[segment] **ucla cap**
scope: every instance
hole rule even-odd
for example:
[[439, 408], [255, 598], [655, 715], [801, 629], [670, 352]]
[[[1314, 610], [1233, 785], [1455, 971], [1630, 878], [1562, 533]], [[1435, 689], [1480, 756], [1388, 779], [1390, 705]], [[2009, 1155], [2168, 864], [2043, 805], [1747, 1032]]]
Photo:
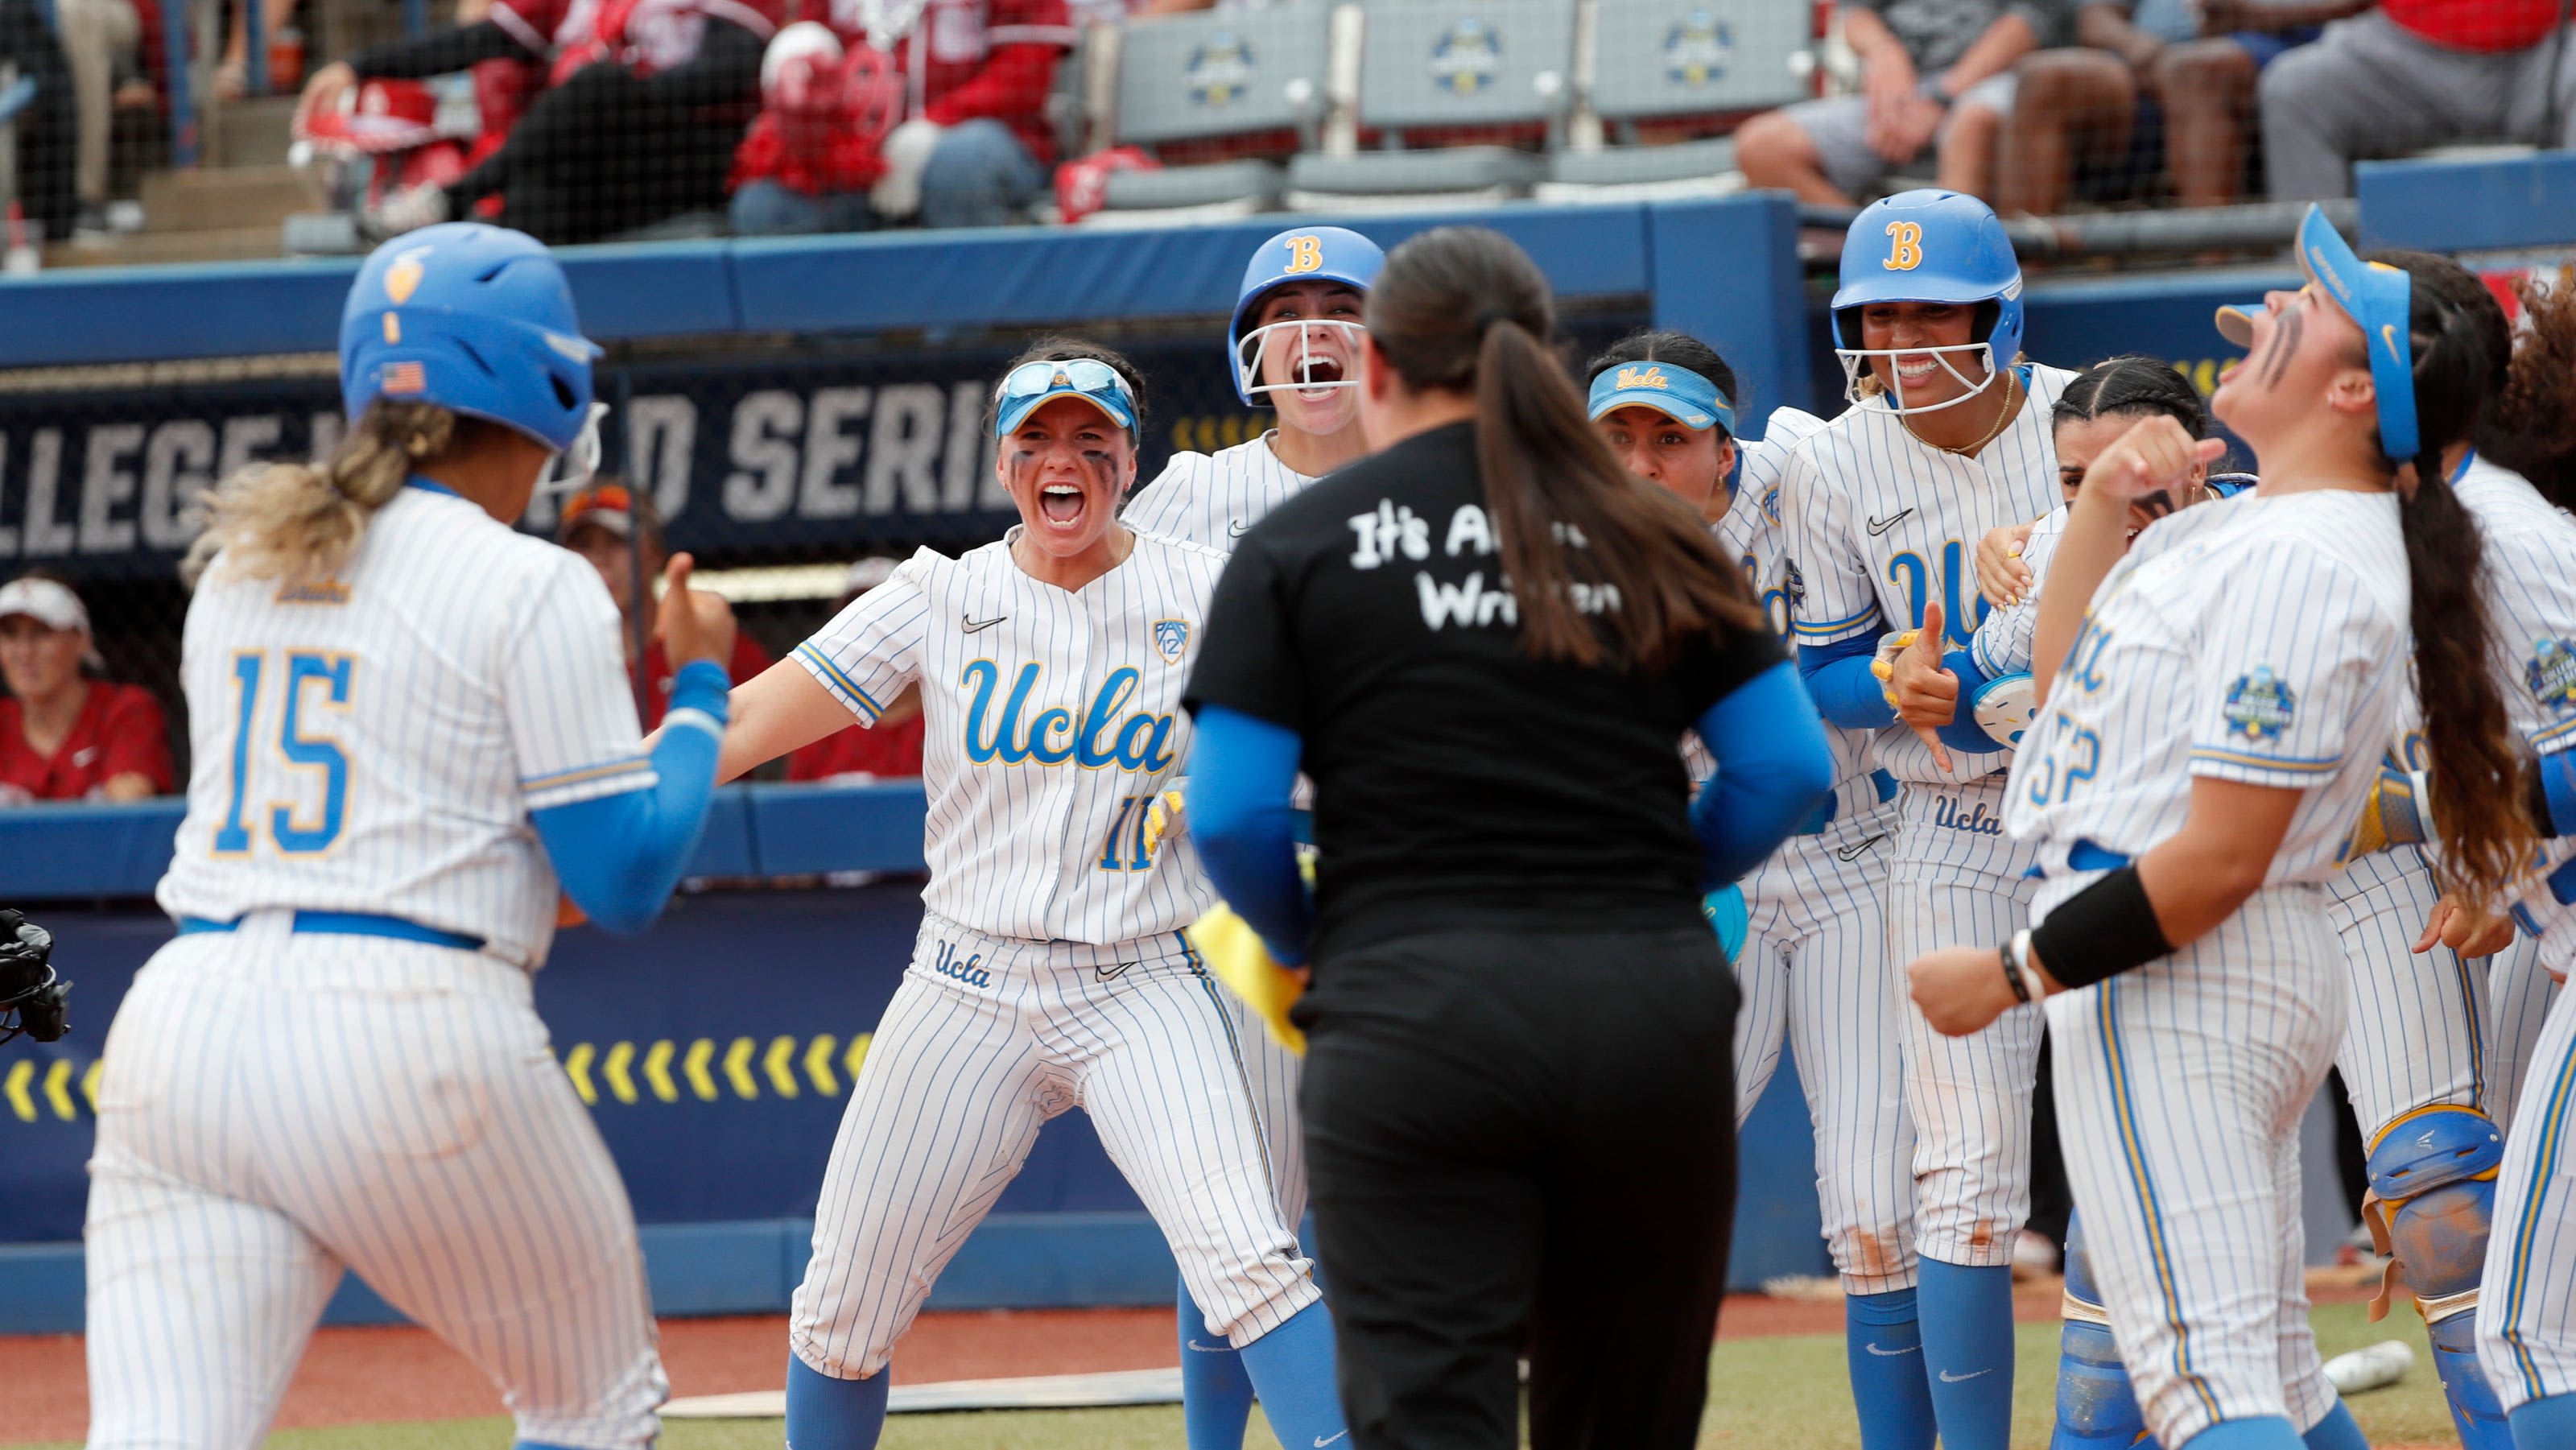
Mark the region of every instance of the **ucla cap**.
[[1697, 431], [1716, 425], [1732, 436], [1736, 417], [1731, 403], [1712, 381], [1689, 369], [1664, 361], [1640, 361], [1607, 367], [1593, 378], [1589, 392], [1589, 415], [1595, 422], [1616, 409], [1629, 406], [1649, 407]]
[[[2382, 452], [2397, 460], [2412, 459], [2419, 446], [2410, 339], [2411, 275], [2385, 263], [2362, 263], [2318, 206], [2311, 206], [2302, 222], [2298, 239], [2298, 260], [2308, 282], [2353, 320], [2365, 335], [2373, 379]], [[2265, 302], [2224, 305], [2217, 310], [2217, 331], [2238, 347], [2250, 346], [2252, 316], [2264, 310]]]

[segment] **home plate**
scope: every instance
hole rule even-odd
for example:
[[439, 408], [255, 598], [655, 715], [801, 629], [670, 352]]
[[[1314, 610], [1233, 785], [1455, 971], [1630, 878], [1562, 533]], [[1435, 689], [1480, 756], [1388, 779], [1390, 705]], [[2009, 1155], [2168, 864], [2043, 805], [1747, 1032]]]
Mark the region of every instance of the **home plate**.
[[[895, 1384], [889, 1393], [890, 1413], [1100, 1407], [1181, 1403], [1181, 1370], [1165, 1369], [938, 1382], [915, 1385]], [[677, 1399], [663, 1406], [662, 1418], [694, 1420], [780, 1418], [785, 1414], [785, 1391], [775, 1390]]]

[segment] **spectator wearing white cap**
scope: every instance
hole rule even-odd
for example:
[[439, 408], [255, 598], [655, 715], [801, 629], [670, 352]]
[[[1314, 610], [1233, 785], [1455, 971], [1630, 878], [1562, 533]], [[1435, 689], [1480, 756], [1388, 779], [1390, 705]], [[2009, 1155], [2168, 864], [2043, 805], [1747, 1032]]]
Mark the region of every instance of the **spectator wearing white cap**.
[[[797, 750], [788, 759], [787, 778], [791, 781], [910, 779], [922, 774], [924, 726], [918, 688], [906, 687], [872, 727], [854, 725]], [[832, 608], [835, 615], [864, 593], [888, 580], [899, 560], [872, 555], [852, 562], [847, 572], [843, 594]]]
[[172, 791], [174, 777], [164, 711], [147, 691], [90, 677], [99, 669], [87, 610], [72, 589], [55, 579], [28, 575], [0, 587], [0, 677], [9, 694], [0, 700], [0, 806], [67, 800], [128, 802]]

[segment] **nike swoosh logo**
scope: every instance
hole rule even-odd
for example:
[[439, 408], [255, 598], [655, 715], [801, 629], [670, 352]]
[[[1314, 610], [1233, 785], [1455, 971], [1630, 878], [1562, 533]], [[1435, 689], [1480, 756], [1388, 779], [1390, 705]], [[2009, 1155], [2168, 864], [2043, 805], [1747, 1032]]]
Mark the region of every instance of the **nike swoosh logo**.
[[1193, 1351], [1207, 1353], [1226, 1353], [1233, 1352], [1231, 1346], [1227, 1344], [1210, 1345], [1202, 1344], [1193, 1337], [1186, 1341], [1187, 1347]]
[[1837, 858], [1848, 863], [1856, 860], [1860, 854], [1869, 850], [1885, 838], [1883, 832], [1836, 851]]
[[1248, 532], [1248, 526], [1239, 520], [1229, 521], [1228, 532], [1230, 537], [1239, 538]]
[[1115, 978], [1139, 963], [1136, 962], [1121, 962], [1111, 965], [1094, 967], [1097, 980], [1107, 981]]
[[973, 634], [990, 628], [1006, 620], [1008, 616], [999, 616], [983, 621], [975, 621], [969, 616], [962, 616], [963, 633]]
[[1867, 521], [1867, 531], [1873, 536], [1881, 535], [1915, 511], [1912, 507], [1883, 520], [1871, 516]]
[[1901, 1357], [1919, 1352], [1919, 1346], [1906, 1347], [1892, 1350], [1881, 1348], [1873, 1342], [1865, 1342], [1865, 1348], [1870, 1354], [1883, 1357]]
[[1313, 1440], [1314, 1450], [1320, 1450], [1346, 1438], [1349, 1432], [1345, 1430], [1328, 1437], [1318, 1437]]
[[1939, 1380], [1944, 1383], [1959, 1383], [1975, 1379], [1993, 1371], [1991, 1367], [1963, 1375], [1953, 1375], [1945, 1370], [1939, 1372]]
[[2383, 339], [2391, 352], [2394, 359], [2403, 362], [2407, 360], [2404, 350], [2399, 346], [2393, 325], [2382, 324]]

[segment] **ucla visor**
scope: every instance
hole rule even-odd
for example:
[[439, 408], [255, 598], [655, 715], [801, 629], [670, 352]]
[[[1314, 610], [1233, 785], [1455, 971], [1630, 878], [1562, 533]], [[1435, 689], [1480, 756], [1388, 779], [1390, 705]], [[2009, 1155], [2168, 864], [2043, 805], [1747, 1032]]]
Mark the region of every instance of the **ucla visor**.
[[1110, 365], [1091, 358], [1034, 361], [1021, 365], [1006, 376], [997, 388], [996, 437], [1007, 436], [1038, 408], [1054, 398], [1073, 397], [1088, 403], [1133, 436], [1136, 413], [1134, 400], [1123, 378]]
[[[2317, 205], [2311, 205], [2302, 222], [2298, 239], [2298, 261], [2310, 284], [2348, 316], [2364, 332], [2373, 379], [2381, 449], [2391, 459], [2411, 460], [2419, 446], [2410, 337], [2411, 275], [2385, 263], [2363, 263]], [[2251, 318], [2265, 303], [2221, 306], [2216, 319], [2221, 336], [2240, 347], [2250, 344]]]
[[1645, 361], [1608, 367], [1592, 379], [1589, 392], [1589, 415], [1595, 422], [1621, 407], [1640, 406], [1654, 410], [1697, 431], [1716, 425], [1732, 437], [1736, 419], [1731, 403], [1713, 382], [1694, 371], [1663, 361]]

